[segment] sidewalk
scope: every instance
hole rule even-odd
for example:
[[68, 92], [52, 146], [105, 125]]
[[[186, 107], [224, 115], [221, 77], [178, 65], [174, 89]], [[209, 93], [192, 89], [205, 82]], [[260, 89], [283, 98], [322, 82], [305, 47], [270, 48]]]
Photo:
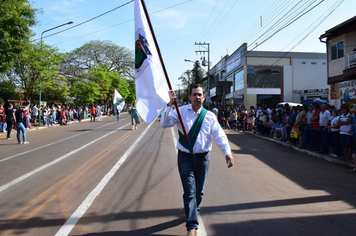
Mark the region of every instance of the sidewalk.
[[[27, 132], [35, 130], [44, 129], [49, 128], [49, 126], [40, 126], [42, 127], [36, 126], [32, 126], [31, 128], [27, 129], [26, 128], [26, 132]], [[74, 123], [79, 123], [79, 121], [77, 120], [73, 120], [75, 121], [71, 121], [67, 122], [67, 125], [76, 124]], [[90, 118], [84, 118], [86, 119], [82, 119], [81, 122], [85, 122], [90, 121]], [[5, 132], [0, 132], [0, 137], [7, 134], [6, 130]], [[52, 127], [60, 127], [61, 125], [57, 123], [52, 125], [54, 126]], [[12, 131], [13, 132], [17, 132], [14, 128]], [[101, 117], [103, 117], [103, 118], [107, 117], [106, 115]]]
[[276, 140], [269, 136], [259, 135], [256, 134], [250, 131], [246, 131], [245, 134], [252, 135], [259, 138], [264, 139], [268, 141], [277, 143], [277, 144], [285, 146], [300, 152], [303, 153], [316, 157], [320, 159], [334, 163], [352, 168], [354, 168], [355, 167], [352, 161], [353, 160], [347, 161], [345, 161], [334, 158], [326, 154], [321, 154], [316, 152], [310, 151], [306, 149], [303, 149], [291, 144], [288, 144], [282, 141]]

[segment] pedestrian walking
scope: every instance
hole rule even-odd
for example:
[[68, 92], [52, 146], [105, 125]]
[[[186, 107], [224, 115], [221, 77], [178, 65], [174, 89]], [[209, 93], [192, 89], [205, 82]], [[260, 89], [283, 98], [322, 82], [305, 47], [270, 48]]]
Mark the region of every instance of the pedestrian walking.
[[100, 107], [97, 109], [98, 119], [100, 123], [102, 120], [102, 115], [103, 113], [101, 108]]
[[179, 107], [185, 127], [187, 130], [190, 141], [189, 143], [186, 142], [181, 125], [178, 118], [177, 112], [172, 106], [176, 96], [173, 90], [169, 91], [170, 101], [162, 114], [160, 122], [163, 128], [178, 126], [179, 134], [180, 138], [177, 144], [178, 154], [178, 168], [184, 192], [183, 196], [186, 219], [186, 226], [189, 236], [197, 235], [197, 230], [199, 225], [197, 212], [200, 208], [204, 192], [204, 188], [209, 167], [210, 157], [210, 153], [212, 146], [212, 139], [225, 155], [226, 162], [229, 168], [234, 165], [234, 159], [231, 154], [231, 150], [226, 135], [217, 120], [215, 114], [203, 108], [203, 104], [205, 97], [201, 86], [195, 85], [191, 87], [189, 97], [191, 104]]
[[96, 112], [97, 114], [97, 109], [94, 107], [96, 106], [92, 106], [90, 110], [91, 112], [91, 117], [90, 121], [92, 122], [93, 120], [95, 123]]
[[[19, 104], [16, 108], [15, 117], [15, 124], [17, 132], [17, 136], [18, 144], [26, 144], [30, 143], [26, 141], [26, 130], [24, 124], [24, 116], [23, 118], [24, 109], [27, 110], [25, 109], [27, 108], [22, 109]], [[20, 135], [21, 131], [22, 132], [23, 140], [23, 142], [21, 142]]]
[[137, 128], [137, 126], [140, 122], [139, 117], [136, 106], [136, 103], [134, 103], [134, 106], [133, 104], [130, 114], [131, 112], [131, 114], [132, 130], [136, 130]]

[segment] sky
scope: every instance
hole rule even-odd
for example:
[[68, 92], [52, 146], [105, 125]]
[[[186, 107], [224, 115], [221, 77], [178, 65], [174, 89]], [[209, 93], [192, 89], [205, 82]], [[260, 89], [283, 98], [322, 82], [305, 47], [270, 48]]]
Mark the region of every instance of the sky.
[[[230, 55], [244, 43], [248, 44], [248, 50], [267, 51], [326, 52], [326, 45], [319, 41], [319, 37], [327, 30], [355, 16], [356, 0], [168, 0], [145, 0], [146, 4], [156, 36], [173, 89], [178, 89], [180, 83], [178, 79], [185, 71], [193, 68], [193, 63], [183, 61], [187, 59], [193, 61], [198, 60], [202, 57], [208, 58], [208, 54], [195, 53], [207, 49], [199, 46], [194, 43], [210, 43], [210, 64], [211, 68], [218, 63], [223, 56]], [[62, 27], [43, 34], [43, 42], [56, 47], [62, 52], [69, 52], [93, 40], [109, 40], [134, 52], [134, 3], [129, 0], [33, 0], [32, 7], [39, 9], [43, 12], [37, 15], [38, 25], [32, 28], [35, 34], [34, 39], [39, 39], [43, 31], [73, 20], [73, 24]], [[77, 26], [71, 29], [49, 37], [46, 36], [73, 26]], [[86, 23], [80, 24], [113, 9], [114, 10]], [[207, 70], [207, 66], [202, 68]]]

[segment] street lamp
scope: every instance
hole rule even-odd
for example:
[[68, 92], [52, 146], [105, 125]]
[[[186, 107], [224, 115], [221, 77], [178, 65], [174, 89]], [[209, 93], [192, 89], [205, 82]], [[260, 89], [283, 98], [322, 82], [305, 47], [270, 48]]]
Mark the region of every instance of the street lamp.
[[[66, 23], [65, 23], [52, 28], [46, 30], [41, 33], [40, 45], [41, 53], [43, 50], [42, 46], [43, 40], [43, 35], [44, 33], [55, 29], [63, 26], [68, 25], [74, 23], [71, 21]], [[41, 85], [42, 75], [40, 75], [40, 82], [39, 99], [39, 126], [41, 126], [41, 109], [40, 111], [41, 107]]]

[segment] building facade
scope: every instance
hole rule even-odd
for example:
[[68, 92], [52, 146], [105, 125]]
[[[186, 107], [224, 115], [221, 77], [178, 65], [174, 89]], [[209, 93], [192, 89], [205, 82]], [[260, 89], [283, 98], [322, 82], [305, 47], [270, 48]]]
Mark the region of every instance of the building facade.
[[319, 37], [320, 41], [326, 44], [327, 52], [327, 67], [328, 83], [330, 86], [330, 98], [335, 104], [338, 107], [344, 103], [350, 105], [356, 103], [356, 26], [356, 16], [328, 30], [322, 35]]
[[274, 106], [280, 102], [294, 102], [296, 103], [309, 102], [316, 98], [328, 100], [329, 87], [327, 84], [327, 61], [325, 53], [276, 52], [262, 51], [247, 51], [247, 44], [242, 44], [232, 55], [223, 57], [210, 71], [210, 76], [214, 78], [215, 83], [210, 85], [210, 94], [213, 105], [236, 105], [240, 104], [246, 107], [253, 106], [258, 104]]

